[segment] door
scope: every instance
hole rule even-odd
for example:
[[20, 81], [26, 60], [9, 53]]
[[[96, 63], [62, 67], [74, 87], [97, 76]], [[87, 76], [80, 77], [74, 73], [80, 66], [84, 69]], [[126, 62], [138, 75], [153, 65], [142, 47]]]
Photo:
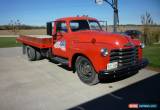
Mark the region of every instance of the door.
[[56, 24], [56, 36], [53, 43], [54, 43], [53, 46], [53, 51], [54, 55], [62, 57], [67, 58], [68, 54], [67, 55], [68, 47], [67, 43], [68, 39], [68, 31], [66, 22], [62, 21], [57, 21]]

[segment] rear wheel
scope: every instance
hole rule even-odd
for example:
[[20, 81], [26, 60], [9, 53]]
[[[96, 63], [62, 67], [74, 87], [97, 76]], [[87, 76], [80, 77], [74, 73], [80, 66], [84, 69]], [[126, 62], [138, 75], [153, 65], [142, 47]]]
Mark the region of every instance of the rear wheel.
[[91, 63], [87, 58], [80, 56], [79, 56], [76, 61], [76, 64], [75, 64], [78, 76], [81, 81], [86, 84], [90, 85], [94, 85], [98, 83], [99, 82], [98, 75], [95, 71]]
[[36, 59], [36, 52], [34, 48], [29, 46], [27, 46], [27, 55], [29, 60], [31, 61], [35, 61]]
[[35, 50], [36, 52], [36, 60], [41, 60], [42, 58], [42, 56], [40, 52], [41, 51]]

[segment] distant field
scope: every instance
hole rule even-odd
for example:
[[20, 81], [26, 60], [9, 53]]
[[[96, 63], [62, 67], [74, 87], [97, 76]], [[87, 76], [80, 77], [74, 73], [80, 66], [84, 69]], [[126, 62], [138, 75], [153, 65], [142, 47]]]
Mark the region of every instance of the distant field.
[[[22, 35], [20, 34], [25, 35], [29, 34], [32, 35], [45, 35], [46, 33], [46, 29], [28, 29], [26, 30], [20, 30], [19, 32], [15, 33], [14, 33], [10, 30], [0, 30], [0, 35], [6, 35], [4, 36], [9, 35]], [[143, 27], [144, 26], [138, 26], [134, 25], [136, 26], [132, 25], [134, 26], [130, 25], [132, 26], [128, 25], [122, 25], [118, 27], [118, 32], [124, 32], [126, 30], [137, 30], [142, 31]], [[107, 29], [108, 32], [112, 32], [113, 30], [113, 26], [108, 26]], [[151, 31], [160, 30], [160, 25], [159, 27], [157, 26], [158, 27], [154, 27], [150, 28], [153, 30]], [[104, 27], [103, 30], [106, 30]]]
[[[117, 27], [118, 32], [123, 32], [127, 30], [137, 30], [142, 31], [142, 26], [129, 26], [123, 25], [125, 26], [118, 26], [118, 29]], [[112, 32], [113, 30], [113, 26], [108, 26], [107, 29], [108, 32]]]
[[21, 35], [21, 34], [25, 35], [30, 34], [35, 35], [39, 34], [37, 35], [42, 35], [46, 34], [46, 29], [30, 29], [26, 30], [21, 30], [17, 33], [16, 34], [14, 33], [10, 30], [0, 30], [0, 35]]
[[[120, 25], [119, 27], [118, 25], [117, 31], [119, 32], [123, 32], [127, 30], [138, 30], [142, 32], [143, 32], [143, 26], [139, 25]], [[154, 32], [155, 31], [160, 30], [160, 26], [150, 26], [150, 30]], [[108, 26], [107, 29], [108, 32], [112, 32], [113, 30], [113, 26]], [[104, 28], [104, 30], [105, 30], [105, 29]]]

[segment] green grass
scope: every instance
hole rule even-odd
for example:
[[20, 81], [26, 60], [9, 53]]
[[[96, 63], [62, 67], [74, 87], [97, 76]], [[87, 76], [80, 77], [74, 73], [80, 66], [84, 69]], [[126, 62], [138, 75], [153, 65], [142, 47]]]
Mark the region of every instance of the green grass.
[[145, 47], [143, 50], [143, 54], [145, 58], [148, 58], [149, 62], [149, 66], [157, 68], [160, 68], [160, 44], [153, 44], [155, 45]]
[[16, 41], [16, 37], [0, 37], [0, 48], [13, 47], [21, 46], [21, 44], [17, 42]]

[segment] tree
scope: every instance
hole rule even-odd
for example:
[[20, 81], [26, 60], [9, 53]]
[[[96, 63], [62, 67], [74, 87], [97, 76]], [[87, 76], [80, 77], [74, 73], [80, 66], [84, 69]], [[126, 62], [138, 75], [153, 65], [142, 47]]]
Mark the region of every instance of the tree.
[[16, 21], [11, 20], [9, 24], [9, 27], [11, 27], [11, 31], [15, 34], [16, 34], [20, 31], [20, 27], [21, 25], [20, 20], [17, 19]]
[[151, 37], [149, 36], [150, 34], [150, 29], [151, 25], [155, 24], [154, 23], [150, 13], [146, 12], [145, 14], [141, 16], [141, 22], [143, 26], [143, 40], [146, 45], [150, 45], [151, 43]]

